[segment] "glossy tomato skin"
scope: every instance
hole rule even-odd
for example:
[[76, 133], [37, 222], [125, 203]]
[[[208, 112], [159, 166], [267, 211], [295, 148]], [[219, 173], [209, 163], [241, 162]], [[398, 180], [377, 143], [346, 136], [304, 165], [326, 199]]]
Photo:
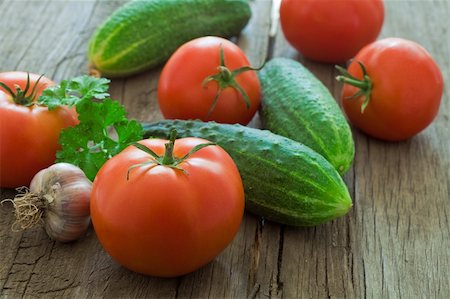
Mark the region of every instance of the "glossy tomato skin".
[[[46, 107], [38, 106], [25, 107], [14, 103], [11, 96], [4, 91], [4, 89], [0, 88], [0, 183], [0, 187], [5, 188], [13, 188], [23, 186], [28, 186], [34, 175], [40, 170], [49, 166], [56, 161], [56, 152], [59, 148], [58, 140], [60, 131], [66, 127], [74, 125], [78, 122], [76, 113], [74, 109], [60, 108], [50, 112]], [[14, 85], [18, 85], [24, 90], [27, 78], [27, 73], [23, 72], [5, 72], [0, 74], [0, 82], [4, 83], [14, 91], [15, 91]], [[42, 77], [36, 89], [38, 96], [47, 86], [55, 84], [50, 79]], [[33, 86], [39, 76], [35, 74], [30, 74], [30, 78], [31, 86]]]
[[214, 121], [222, 123], [239, 123], [244, 125], [250, 122], [260, 105], [261, 89], [259, 80], [255, 71], [246, 71], [236, 76], [236, 81], [246, 92], [250, 101], [250, 107], [247, 108], [241, 94], [236, 89], [229, 87], [223, 90], [212, 113], [208, 114], [214, 98], [218, 91], [218, 83], [211, 80], [205, 87], [201, 84], [209, 76], [218, 73], [218, 67], [220, 63], [220, 46], [224, 49], [225, 64], [231, 71], [250, 64], [244, 52], [236, 45], [230, 41], [219, 37], [211, 36], [206, 36], [189, 41], [176, 50], [164, 66], [158, 84], [158, 100], [160, 109], [164, 117], [168, 119], [199, 119], [205, 121]]
[[384, 5], [382, 0], [282, 0], [280, 8], [280, 19], [281, 27], [286, 39], [293, 47], [307, 58], [317, 61], [328, 63], [335, 63], [344, 62], [351, 58], [364, 46], [375, 40], [380, 33], [384, 20]]
[[[101, 168], [94, 181], [91, 199], [91, 217], [97, 236], [104, 248], [118, 263], [131, 270], [148, 275], [164, 277], [174, 277], [194, 271], [212, 260], [231, 242], [238, 230], [242, 220], [244, 208], [244, 196], [242, 182], [238, 171], [232, 159], [223, 149], [217, 146], [206, 146], [178, 166], [186, 172], [165, 166], [152, 164], [132, 169], [127, 180], [127, 173], [130, 167], [150, 160], [149, 155], [134, 147], [129, 147], [111, 159]], [[181, 157], [197, 144], [207, 142], [197, 138], [183, 138], [175, 141], [174, 156]], [[159, 155], [163, 154], [166, 140], [152, 139], [139, 142], [154, 150]]]
[[415, 135], [427, 127], [433, 120], [437, 114], [443, 93], [443, 79], [440, 69], [434, 60], [424, 48], [415, 42], [398, 38], [387, 38], [375, 42], [365, 47], [358, 53], [348, 69], [349, 73], [358, 78], [362, 79], [362, 71], [357, 61], [361, 62], [365, 67], [368, 75], [372, 80], [373, 88], [369, 102], [362, 114], [360, 109], [365, 98], [347, 99], [357, 92], [357, 88], [347, 84], [343, 86], [341, 99], [342, 107], [351, 123], [369, 135], [381, 139], [389, 141], [398, 141], [407, 139]]

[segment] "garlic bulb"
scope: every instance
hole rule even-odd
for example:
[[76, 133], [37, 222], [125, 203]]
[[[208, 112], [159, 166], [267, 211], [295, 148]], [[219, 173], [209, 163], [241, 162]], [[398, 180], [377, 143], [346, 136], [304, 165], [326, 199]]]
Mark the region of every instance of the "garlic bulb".
[[75, 240], [83, 236], [88, 228], [90, 221], [90, 196], [92, 188], [92, 183], [78, 167], [68, 163], [58, 163], [38, 172], [31, 181], [29, 190], [18, 190], [19, 194], [12, 201], [15, 207], [16, 221], [13, 225], [13, 229], [25, 229], [33, 226], [39, 223], [43, 223], [44, 229], [51, 238], [63, 242], [67, 242]]

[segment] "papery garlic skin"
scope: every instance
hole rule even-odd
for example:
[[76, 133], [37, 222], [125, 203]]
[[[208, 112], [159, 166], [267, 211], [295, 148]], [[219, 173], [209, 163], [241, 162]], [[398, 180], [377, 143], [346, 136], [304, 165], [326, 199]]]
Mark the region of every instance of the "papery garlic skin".
[[92, 182], [87, 178], [82, 170], [76, 166], [68, 163], [57, 163], [49, 167], [38, 172], [31, 181], [30, 188], [30, 192], [37, 194], [44, 198], [48, 203], [43, 217], [44, 227], [48, 235], [53, 239], [63, 242], [67, 242], [75, 240], [83, 236], [88, 228], [90, 221], [90, 197], [92, 189]]

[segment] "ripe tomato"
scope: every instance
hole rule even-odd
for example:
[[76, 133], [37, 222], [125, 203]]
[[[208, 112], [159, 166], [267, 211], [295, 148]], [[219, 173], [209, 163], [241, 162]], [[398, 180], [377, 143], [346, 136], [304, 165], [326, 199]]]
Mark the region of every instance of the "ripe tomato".
[[[230, 156], [220, 146], [210, 145], [202, 148], [185, 159], [181, 158], [198, 145], [208, 142], [197, 138], [183, 138], [178, 140], [165, 151], [166, 140], [156, 139], [143, 140], [138, 142], [152, 151], [161, 158], [155, 158], [134, 146], [129, 147], [106, 162], [95, 178], [91, 198], [91, 215], [94, 228], [98, 238], [106, 251], [120, 264], [134, 271], [148, 275], [166, 277], [174, 277], [194, 271], [212, 260], [231, 242], [238, 230], [242, 220], [244, 209], [244, 193], [241, 179], [238, 170]], [[169, 156], [173, 150], [173, 158], [167, 159], [165, 153]]]
[[[222, 123], [239, 123], [245, 125], [253, 118], [260, 105], [260, 83], [254, 69], [248, 68], [249, 62], [243, 51], [236, 45], [230, 41], [219, 37], [209, 36], [195, 39], [184, 44], [170, 57], [163, 69], [158, 83], [158, 98], [160, 110], [165, 118], [174, 119], [199, 119], [205, 121], [213, 120]], [[223, 60], [221, 64], [221, 49], [223, 49]], [[210, 77], [216, 74], [214, 78]], [[209, 76], [209, 80], [205, 81]]]
[[415, 135], [429, 125], [435, 117], [439, 108], [443, 91], [443, 78], [438, 66], [428, 52], [421, 46], [414, 42], [398, 38], [386, 38], [368, 45], [359, 52], [348, 68], [348, 73], [338, 77], [338, 80], [348, 83], [343, 86], [341, 100], [343, 108], [351, 123], [369, 135], [381, 139], [391, 141], [405, 140]]
[[384, 6], [382, 0], [342, 0], [338, 1], [322, 0], [282, 0], [280, 8], [280, 21], [282, 30], [288, 42], [298, 51], [309, 59], [329, 63], [343, 62], [353, 57], [362, 47], [376, 39], [381, 30], [384, 19]]
[[[54, 163], [56, 158], [56, 152], [59, 148], [58, 141], [60, 131], [66, 127], [74, 125], [78, 122], [76, 113], [74, 109], [60, 108], [50, 111], [45, 107], [32, 104], [46, 87], [54, 84], [49, 78], [41, 77], [38, 83], [39, 75], [29, 73], [29, 80], [30, 84], [28, 90], [23, 94], [26, 88], [28, 74], [24, 72], [2, 72], [0, 76], [0, 81], [16, 94], [14, 98], [4, 87], [0, 87], [0, 187], [11, 188], [28, 185], [33, 177], [38, 171], [47, 167]], [[30, 95], [35, 86], [34, 94]]]

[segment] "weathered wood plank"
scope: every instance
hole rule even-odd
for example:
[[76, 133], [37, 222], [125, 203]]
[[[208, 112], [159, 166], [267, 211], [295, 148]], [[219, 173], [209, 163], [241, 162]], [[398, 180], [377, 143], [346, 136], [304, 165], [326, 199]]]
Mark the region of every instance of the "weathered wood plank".
[[[441, 280], [449, 282], [450, 252], [437, 249], [449, 247], [449, 224], [447, 220], [449, 197], [449, 154], [450, 142], [448, 138], [441, 139], [448, 130], [448, 120], [444, 122], [448, 109], [449, 92], [447, 87], [440, 113], [432, 125], [416, 137], [408, 141], [400, 143], [384, 143], [358, 136], [361, 146], [354, 172], [359, 174], [356, 189], [355, 200], [359, 200], [358, 213], [362, 222], [356, 228], [361, 237], [359, 241], [365, 245], [361, 247], [360, 265], [362, 264], [366, 280], [365, 287], [369, 297], [444, 297], [450, 294], [449, 283], [442, 285]], [[419, 42], [432, 54], [447, 78], [449, 69], [448, 56], [449, 51], [448, 19], [449, 3], [445, 1], [426, 2], [422, 1], [407, 2], [394, 1], [386, 3], [386, 25], [381, 36], [399, 36]], [[435, 282], [430, 287], [430, 280]], [[415, 15], [414, 21], [409, 17]]]
[[[84, 2], [26, 1], [17, 2], [7, 1], [1, 3], [2, 16], [9, 16], [9, 18], [2, 17], [0, 23], [5, 32], [11, 32], [12, 34], [1, 34], [2, 48], [1, 70], [25, 70], [38, 73], [44, 73], [56, 81], [87, 72], [86, 55], [87, 40], [100, 21], [119, 5], [119, 2], [111, 3], [104, 2], [99, 7], [95, 1]], [[86, 285], [92, 284], [91, 275], [103, 269], [111, 268], [111, 261], [103, 252], [92, 231], [86, 237], [86, 241], [68, 245], [51, 242], [40, 228], [21, 233], [15, 233], [10, 230], [13, 220], [11, 207], [6, 204], [1, 209], [1, 229], [0, 282], [2, 296], [12, 297], [36, 295], [72, 295], [83, 294]], [[11, 198], [14, 193], [2, 191], [2, 199], [6, 197]], [[108, 267], [101, 266], [106, 258]], [[91, 265], [100, 267], [91, 270]], [[90, 292], [97, 290], [93, 288]]]

